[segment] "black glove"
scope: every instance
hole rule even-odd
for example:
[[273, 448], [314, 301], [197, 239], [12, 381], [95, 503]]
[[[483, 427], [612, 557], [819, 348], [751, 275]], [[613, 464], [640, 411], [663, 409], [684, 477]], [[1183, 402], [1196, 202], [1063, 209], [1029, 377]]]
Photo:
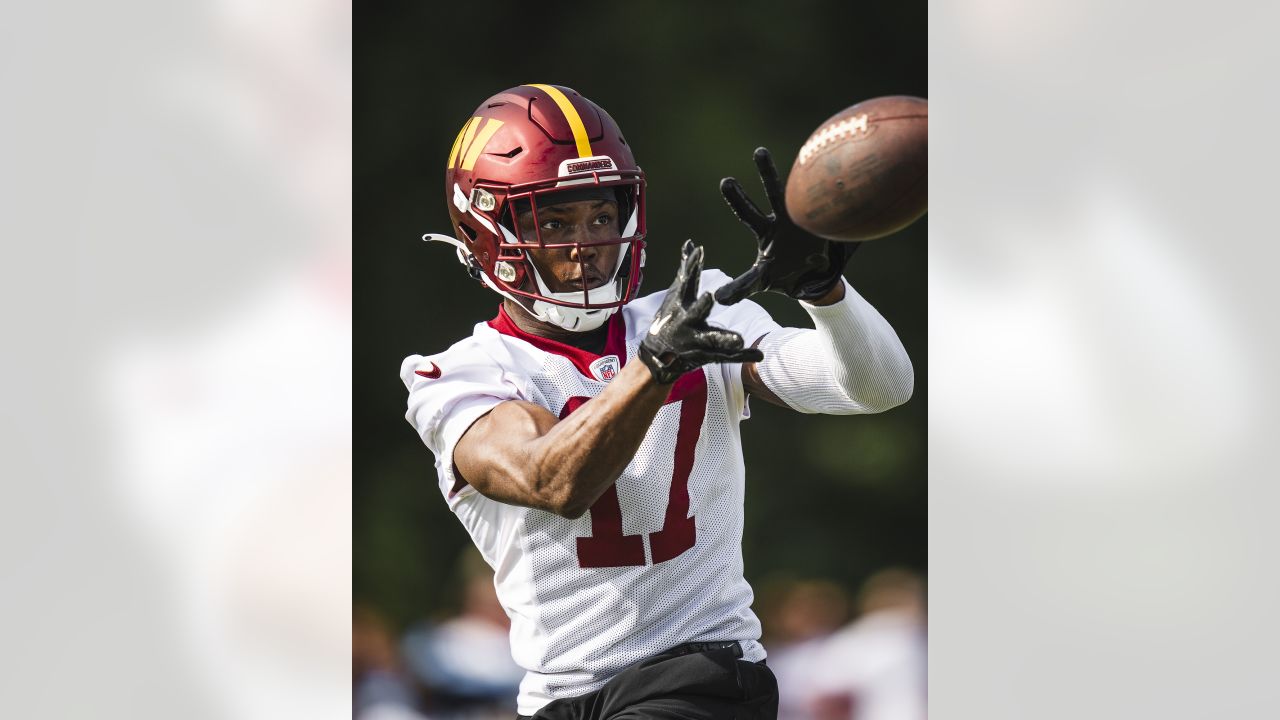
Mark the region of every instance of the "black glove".
[[758, 255], [754, 264], [743, 274], [716, 291], [714, 299], [723, 304], [733, 304], [755, 293], [765, 291], [777, 292], [801, 300], [814, 300], [827, 294], [840, 280], [847, 261], [860, 244], [828, 241], [810, 234], [796, 226], [787, 215], [783, 189], [768, 149], [761, 147], [756, 149], [754, 156], [772, 211], [766, 216], [746, 194], [735, 178], [724, 178], [719, 188], [733, 212], [757, 237]]
[[683, 246], [681, 267], [639, 348], [638, 354], [660, 385], [672, 383], [685, 373], [709, 363], [758, 362], [764, 358], [760, 350], [752, 348], [745, 349], [742, 336], [734, 332], [710, 326], [705, 322], [714, 303], [710, 292], [697, 295], [704, 251], [687, 240]]

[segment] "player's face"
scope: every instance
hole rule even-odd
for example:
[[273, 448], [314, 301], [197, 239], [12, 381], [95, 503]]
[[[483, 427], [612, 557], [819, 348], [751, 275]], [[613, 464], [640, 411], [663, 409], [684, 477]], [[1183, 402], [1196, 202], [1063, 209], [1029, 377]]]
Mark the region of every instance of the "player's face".
[[[623, 246], [616, 244], [590, 247], [530, 250], [529, 255], [543, 280], [552, 292], [567, 292], [595, 288], [610, 281]], [[617, 202], [605, 199], [588, 199], [538, 207], [538, 222], [543, 243], [586, 243], [616, 240], [620, 234]], [[532, 213], [521, 213], [518, 217], [522, 239], [530, 242], [535, 236]]]

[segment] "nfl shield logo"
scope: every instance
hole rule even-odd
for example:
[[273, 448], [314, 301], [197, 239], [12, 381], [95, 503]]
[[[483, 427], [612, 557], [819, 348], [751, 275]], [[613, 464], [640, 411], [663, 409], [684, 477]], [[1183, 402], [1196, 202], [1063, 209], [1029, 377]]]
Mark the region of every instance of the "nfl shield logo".
[[613, 379], [617, 374], [619, 367], [619, 358], [615, 355], [609, 355], [600, 358], [590, 364], [589, 368], [594, 376], [599, 380], [607, 382]]

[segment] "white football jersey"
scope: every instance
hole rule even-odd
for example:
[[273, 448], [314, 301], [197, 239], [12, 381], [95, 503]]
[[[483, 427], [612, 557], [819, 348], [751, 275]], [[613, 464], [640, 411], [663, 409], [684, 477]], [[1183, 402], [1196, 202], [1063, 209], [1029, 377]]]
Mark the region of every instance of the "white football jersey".
[[[524, 333], [504, 314], [476, 326], [473, 334], [441, 354], [407, 357], [400, 370], [409, 394], [407, 418], [436, 457], [440, 490], [494, 571], [497, 594], [512, 622], [510, 638], [514, 660], [527, 671], [518, 696], [518, 713], [529, 716], [552, 700], [593, 692], [622, 669], [684, 642], [741, 641], [748, 661], [763, 660], [759, 622], [750, 607], [754, 596], [743, 576], [741, 549], [745, 475], [738, 423], [748, 415], [740, 364], [709, 365], [679, 378], [627, 469], [582, 517], [572, 520], [543, 511], [495, 502], [454, 478], [452, 449], [474, 421], [501, 402], [517, 399], [536, 403], [562, 418], [602, 391], [625, 363], [635, 361], [639, 345], [665, 295], [666, 290], [631, 302], [609, 319], [607, 344], [602, 356]], [[748, 344], [779, 327], [756, 303], [744, 301], [731, 306], [715, 305], [708, 322], [740, 333]], [[718, 270], [705, 270], [701, 277], [701, 290], [712, 291], [730, 279]]]

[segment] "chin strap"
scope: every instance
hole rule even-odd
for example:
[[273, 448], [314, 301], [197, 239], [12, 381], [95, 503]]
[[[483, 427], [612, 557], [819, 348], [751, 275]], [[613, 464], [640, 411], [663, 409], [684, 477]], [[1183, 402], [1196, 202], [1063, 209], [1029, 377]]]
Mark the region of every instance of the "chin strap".
[[483, 284], [505, 298], [513, 300], [519, 305], [523, 306], [515, 297], [498, 286], [484, 271], [479, 263], [462, 242], [453, 237], [441, 234], [426, 233], [422, 236], [422, 240], [428, 242], [442, 242], [456, 247], [459, 262], [467, 268], [469, 273]]
[[[531, 307], [497, 285], [484, 271], [474, 256], [460, 240], [448, 235], [427, 233], [421, 237], [426, 242], [442, 242], [455, 247], [459, 261], [473, 277], [505, 298], [513, 301], [534, 319], [574, 332], [587, 332], [599, 328], [617, 311], [617, 307], [588, 309], [557, 305], [540, 300], [534, 300]], [[632, 250], [634, 239], [619, 255], [609, 281], [587, 291], [587, 304], [607, 304], [619, 300], [619, 284], [618, 273]], [[580, 301], [583, 293], [579, 291], [551, 292], [532, 262], [527, 263], [542, 296], [566, 302]], [[624, 231], [623, 238], [633, 234], [638, 226], [638, 211], [633, 211]], [[499, 222], [498, 228], [507, 244], [517, 243], [516, 238]], [[638, 266], [631, 272], [637, 272], [645, 265], [645, 253], [642, 248]]]
[[483, 276], [483, 271], [479, 269], [478, 263], [470, 252], [461, 241], [451, 236], [440, 234], [426, 233], [420, 238], [426, 242], [442, 242], [454, 246], [456, 250], [458, 260], [462, 264], [474, 275], [478, 272]]
[[[441, 234], [427, 233], [422, 236], [422, 240], [428, 242], [442, 242], [456, 247], [459, 262], [467, 268], [469, 273], [487, 287], [503, 297], [512, 301], [534, 319], [571, 331], [584, 332], [599, 328], [618, 308], [604, 308], [591, 310], [559, 306], [541, 301], [534, 301], [532, 309], [519, 298], [501, 288], [489, 276], [462, 242], [454, 237]], [[606, 284], [588, 291], [589, 302], [612, 302], [617, 300], [616, 282]], [[581, 292], [551, 293], [533, 267], [533, 272], [541, 292], [548, 297], [570, 301], [581, 296]], [[599, 291], [604, 291], [603, 295], [595, 295]]]

